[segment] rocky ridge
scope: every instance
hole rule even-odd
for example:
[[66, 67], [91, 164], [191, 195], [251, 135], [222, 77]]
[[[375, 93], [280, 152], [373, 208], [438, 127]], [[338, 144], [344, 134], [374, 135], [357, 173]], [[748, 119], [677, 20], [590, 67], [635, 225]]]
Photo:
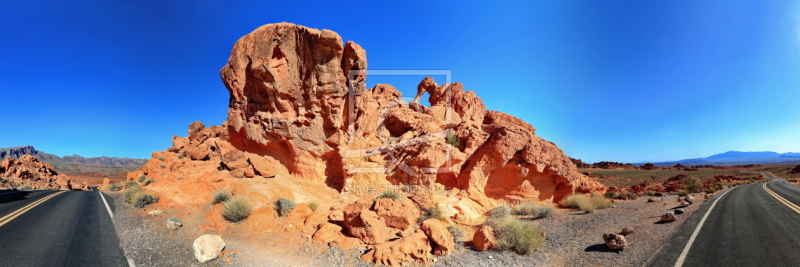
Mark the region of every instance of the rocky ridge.
[[96, 157], [86, 158], [79, 155], [76, 155], [60, 157], [37, 150], [32, 146], [19, 146], [21, 147], [4, 148], [0, 148], [0, 160], [7, 158], [19, 159], [24, 155], [31, 155], [43, 161], [52, 163], [55, 162], [71, 163], [91, 165], [118, 166], [143, 166], [147, 159], [118, 158], [116, 157]]
[[9, 187], [19, 187], [24, 185], [28, 185], [35, 189], [64, 190], [73, 190], [77, 189], [84, 190], [88, 190], [88, 186], [84, 183], [72, 180], [67, 176], [56, 172], [52, 165], [45, 163], [33, 156], [25, 154], [18, 159], [12, 158], [5, 158], [0, 164], [0, 178], [6, 181], [2, 186]]

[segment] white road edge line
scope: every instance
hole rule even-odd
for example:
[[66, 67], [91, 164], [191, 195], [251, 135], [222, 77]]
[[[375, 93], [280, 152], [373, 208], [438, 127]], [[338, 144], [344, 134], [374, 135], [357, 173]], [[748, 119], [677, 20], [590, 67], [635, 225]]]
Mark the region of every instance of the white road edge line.
[[[98, 192], [101, 196], [101, 198], [103, 201], [111, 218], [113, 219], [113, 214], [110, 208], [110, 207], [102, 194], [102, 192], [98, 191]], [[127, 257], [126, 258], [127, 262], [129, 266], [130, 267], [136, 267], [134, 261]]]
[[721, 195], [717, 198], [716, 198], [714, 202], [703, 217], [693, 233], [690, 238], [686, 246], [680, 255], [674, 266], [677, 267], [682, 267], [688, 253], [695, 239], [711, 211], [712, 211], [718, 201], [726, 194], [736, 188], [727, 191]]
[[98, 191], [99, 195], [100, 194], [103, 201], [111, 218], [113, 219], [113, 214], [107, 202], [102, 194], [102, 192]]

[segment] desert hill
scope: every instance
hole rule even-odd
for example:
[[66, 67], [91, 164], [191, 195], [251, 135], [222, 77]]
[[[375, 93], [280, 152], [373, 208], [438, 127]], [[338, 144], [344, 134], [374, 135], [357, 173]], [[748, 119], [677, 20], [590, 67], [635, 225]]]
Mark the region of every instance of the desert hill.
[[79, 155], [76, 155], [60, 157], [37, 150], [32, 146], [19, 146], [21, 147], [0, 148], [0, 160], [7, 158], [13, 158], [18, 159], [22, 157], [22, 155], [30, 155], [38, 158], [43, 161], [50, 163], [70, 163], [90, 165], [117, 166], [126, 166], [141, 167], [146, 163], [146, 159], [119, 158], [115, 157], [96, 157], [86, 158]]

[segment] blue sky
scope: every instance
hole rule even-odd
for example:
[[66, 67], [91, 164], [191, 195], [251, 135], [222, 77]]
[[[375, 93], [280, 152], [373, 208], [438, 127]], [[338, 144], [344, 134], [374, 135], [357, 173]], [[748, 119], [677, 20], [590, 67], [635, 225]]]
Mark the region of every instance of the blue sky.
[[[42, 151], [59, 155], [108, 156], [145, 158], [170, 146], [172, 135], [185, 136], [188, 124], [198, 119], [208, 125], [220, 125], [226, 118], [228, 94], [217, 73], [226, 62], [234, 41], [261, 25], [283, 21], [337, 32], [346, 40], [354, 40], [367, 50], [370, 69], [452, 69], [453, 78], [478, 94], [489, 109], [506, 112], [531, 123], [542, 137], [557, 144], [568, 155], [590, 162], [606, 160], [628, 162], [673, 160], [708, 156], [730, 150], [800, 152], [800, 2], [788, 1], [534, 1], [488, 5], [478, 2], [470, 3], [326, 2], [298, 4], [235, 1], [86, 1], [22, 1], [0, 0], [0, 98], [2, 102], [0, 147], [31, 145]], [[421, 77], [372, 77], [367, 78], [369, 84], [389, 82], [412, 98]]]

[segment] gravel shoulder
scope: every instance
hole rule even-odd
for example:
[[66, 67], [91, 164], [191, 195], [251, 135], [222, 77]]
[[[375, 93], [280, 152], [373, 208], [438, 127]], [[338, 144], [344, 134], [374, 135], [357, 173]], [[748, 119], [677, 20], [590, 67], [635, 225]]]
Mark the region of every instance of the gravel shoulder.
[[[210, 204], [197, 214], [182, 214], [178, 217], [185, 225], [176, 231], [165, 228], [166, 220], [176, 215], [176, 211], [166, 210], [164, 215], [155, 216], [147, 215], [148, 209], [135, 209], [123, 203], [119, 193], [108, 193], [114, 200], [114, 224], [126, 256], [135, 262], [136, 266], [339, 266], [376, 266], [360, 260], [361, 250], [355, 249], [346, 251], [300, 238], [299, 233], [287, 233], [279, 230], [262, 233], [249, 233], [239, 224], [231, 223], [225, 231], [219, 232], [198, 227], [204, 223], [203, 214], [213, 208]], [[685, 209], [685, 214], [677, 215], [678, 221], [660, 224], [660, 215], [679, 206], [676, 195], [660, 197], [663, 201], [648, 203], [646, 197], [616, 203], [614, 208], [598, 210], [592, 213], [561, 209], [552, 217], [534, 220], [547, 235], [546, 244], [531, 256], [520, 256], [510, 251], [491, 251], [481, 252], [466, 248], [453, 256], [435, 259], [436, 266], [644, 266], [704, 202], [702, 194], [694, 194], [695, 203]], [[195, 238], [208, 233], [220, 235], [226, 241], [226, 247], [220, 258], [201, 265], [194, 257], [192, 245]], [[601, 237], [602, 233], [618, 233], [623, 227], [634, 227], [634, 232], [626, 237], [630, 247], [623, 251], [615, 252], [607, 249]]]

